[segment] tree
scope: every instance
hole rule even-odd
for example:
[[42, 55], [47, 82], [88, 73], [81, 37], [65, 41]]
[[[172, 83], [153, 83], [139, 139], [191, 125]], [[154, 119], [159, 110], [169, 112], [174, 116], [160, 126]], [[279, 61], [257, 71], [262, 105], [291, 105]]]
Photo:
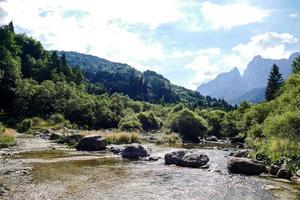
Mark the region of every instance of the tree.
[[14, 26], [12, 20], [8, 25], [9, 31], [10, 29], [13, 33], [14, 31]]
[[300, 56], [298, 57], [293, 61], [292, 65], [292, 69], [293, 73], [299, 73], [300, 71]]
[[283, 80], [282, 75], [279, 71], [279, 68], [275, 63], [272, 68], [269, 76], [267, 85], [265, 93], [265, 97], [267, 101], [274, 100], [280, 88], [283, 83]]

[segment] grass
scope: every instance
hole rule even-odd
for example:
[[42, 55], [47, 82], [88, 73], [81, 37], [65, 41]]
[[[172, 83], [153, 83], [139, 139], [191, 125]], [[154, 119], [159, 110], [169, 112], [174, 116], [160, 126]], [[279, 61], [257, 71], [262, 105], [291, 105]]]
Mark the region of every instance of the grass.
[[14, 132], [10, 129], [5, 129], [0, 127], [3, 130], [0, 130], [0, 148], [6, 148], [12, 146], [16, 144], [15, 140], [15, 136]]
[[110, 144], [127, 144], [139, 142], [140, 138], [140, 134], [135, 132], [122, 132], [114, 131], [110, 132], [100, 131], [81, 131], [80, 134], [84, 136], [91, 135], [100, 135], [106, 138], [107, 142]]
[[166, 134], [162, 136], [162, 143], [173, 144], [181, 144], [182, 142], [182, 141], [179, 135], [175, 133], [169, 133], [171, 134]]

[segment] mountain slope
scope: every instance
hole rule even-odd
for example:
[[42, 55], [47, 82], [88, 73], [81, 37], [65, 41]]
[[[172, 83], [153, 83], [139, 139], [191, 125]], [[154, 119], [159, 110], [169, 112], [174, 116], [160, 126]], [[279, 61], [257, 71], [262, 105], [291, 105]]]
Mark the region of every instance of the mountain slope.
[[[280, 71], [286, 79], [291, 73], [291, 64], [294, 59], [300, 55], [300, 53], [294, 53], [287, 59], [280, 59], [276, 60], [272, 59], [265, 59], [260, 56], [256, 56], [249, 62], [245, 71], [243, 75], [240, 75], [239, 71], [235, 68], [231, 71], [226, 73], [222, 73], [213, 80], [205, 84], [199, 86], [196, 90], [205, 95], [209, 95], [216, 98], [223, 98], [231, 103], [240, 103], [240, 99], [247, 100], [251, 100], [251, 97], [255, 96], [258, 97], [263, 97], [261, 94], [261, 90], [254, 90], [258, 88], [262, 88], [266, 86], [267, 80], [272, 66], [275, 62], [280, 68]], [[255, 98], [255, 103], [256, 101], [261, 102], [264, 98], [259, 99]]]
[[114, 93], [114, 92], [126, 94], [133, 99], [146, 101], [154, 103], [173, 103], [182, 102], [194, 106], [211, 106], [229, 108], [230, 106], [224, 101], [205, 97], [198, 92], [174, 85], [167, 79], [161, 75], [149, 70], [141, 72], [126, 64], [113, 62], [93, 56], [74, 52], [63, 52], [58, 52], [59, 55], [65, 54], [68, 63], [74, 67], [79, 67], [82, 69], [85, 76], [91, 83], [101, 83], [109, 93]]

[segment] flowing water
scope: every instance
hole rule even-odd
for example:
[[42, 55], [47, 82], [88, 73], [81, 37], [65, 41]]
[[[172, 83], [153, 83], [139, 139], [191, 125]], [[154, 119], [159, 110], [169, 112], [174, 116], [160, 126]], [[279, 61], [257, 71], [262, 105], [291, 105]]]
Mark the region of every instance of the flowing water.
[[247, 200], [254, 199], [300, 199], [300, 190], [299, 185], [294, 185], [291, 183], [280, 182], [261, 177], [234, 175], [228, 174], [226, 167], [229, 151], [220, 150], [217, 144], [207, 146], [191, 145], [185, 146], [182, 148], [197, 148], [209, 157], [210, 169], [196, 169], [165, 165], [163, 156], [168, 152], [178, 149], [180, 147], [168, 147], [152, 145], [148, 145], [152, 156], [162, 157], [159, 161], [154, 162], [144, 161], [129, 161], [109, 153], [86, 154], [78, 153], [71, 151], [57, 151], [57, 150], [41, 152], [28, 152], [24, 154], [20, 154], [18, 159], [28, 162], [32, 167], [28, 182], [17, 187], [10, 193], [10, 199], [61, 199], [88, 200], [99, 199], [103, 200], [116, 199], [144, 200], [153, 199], [171, 200], [182, 199], [192, 200], [221, 199], [228, 199], [232, 200], [237, 199]]

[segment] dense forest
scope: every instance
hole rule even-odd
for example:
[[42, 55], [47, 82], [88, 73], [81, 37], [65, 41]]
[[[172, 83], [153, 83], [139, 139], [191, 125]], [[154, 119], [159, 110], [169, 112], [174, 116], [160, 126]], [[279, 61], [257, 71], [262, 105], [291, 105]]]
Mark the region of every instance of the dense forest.
[[266, 102], [253, 105], [245, 102], [235, 109], [223, 100], [218, 100], [203, 96], [198, 93], [174, 85], [162, 76], [152, 71], [146, 71], [142, 73], [127, 65], [110, 62], [103, 60], [102, 68], [95, 64], [93, 71], [90, 67], [93, 60], [82, 56], [79, 61], [74, 53], [58, 53], [54, 51], [46, 51], [39, 42], [23, 34], [16, 34], [12, 23], [0, 28], [0, 99], [1, 119], [9, 126], [15, 126], [20, 131], [27, 131], [45, 120], [51, 123], [63, 123], [63, 126], [69, 126], [84, 129], [97, 129], [116, 128], [127, 131], [136, 130], [144, 132], [161, 130], [166, 134], [176, 132], [185, 140], [198, 142], [200, 137], [213, 135], [219, 138], [232, 137], [246, 139], [247, 144], [256, 150], [253, 156], [270, 163], [285, 162], [292, 168], [300, 167], [300, 60], [298, 57], [293, 64], [293, 74], [284, 82], [277, 85], [275, 89], [271, 88]]

